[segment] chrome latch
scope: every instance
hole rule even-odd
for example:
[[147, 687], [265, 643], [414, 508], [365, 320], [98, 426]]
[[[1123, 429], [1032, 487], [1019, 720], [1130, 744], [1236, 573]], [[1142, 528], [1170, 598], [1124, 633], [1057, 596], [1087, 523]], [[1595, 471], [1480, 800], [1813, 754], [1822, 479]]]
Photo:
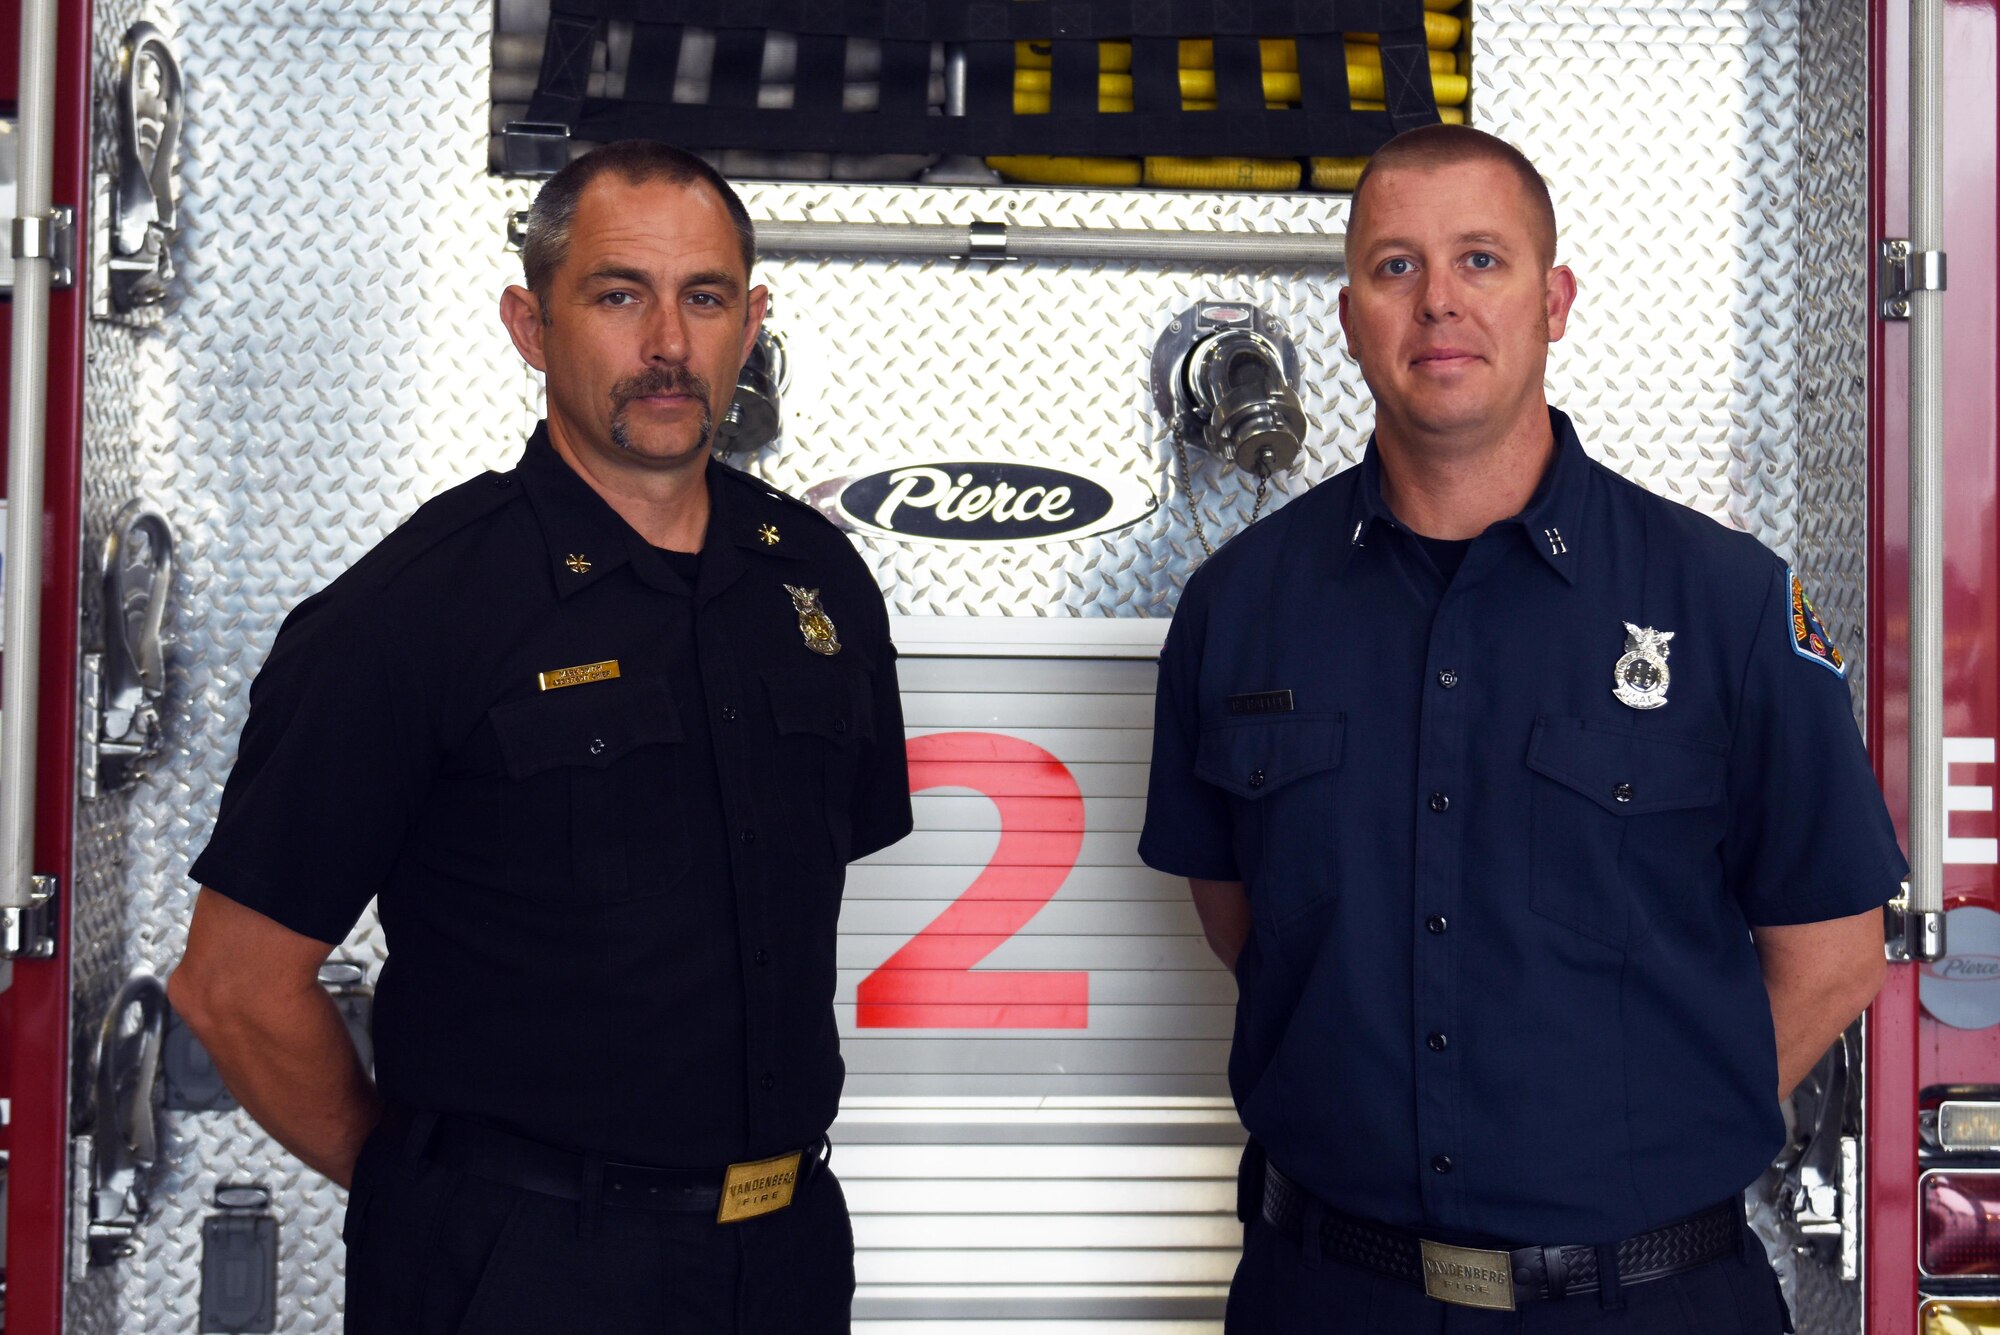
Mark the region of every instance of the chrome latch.
[[132, 974], [116, 995], [100, 1027], [93, 1093], [89, 1156], [88, 1260], [92, 1266], [107, 1266], [132, 1255], [138, 1250], [137, 1233], [148, 1213], [152, 1170], [158, 1158], [154, 1095], [168, 1003], [164, 984], [151, 973]]
[[[50, 262], [50, 287], [59, 291], [74, 286], [76, 266], [75, 213], [69, 205], [56, 205], [45, 215], [13, 217], [11, 227], [11, 258], [46, 259]], [[5, 290], [12, 292], [12, 273], [7, 276]]]
[[1899, 894], [1888, 902], [1884, 909], [1885, 957], [1891, 963], [1931, 963], [1943, 958], [1946, 950], [1946, 914], [1940, 911], [1915, 912], [1909, 908], [1909, 883], [1904, 881]]
[[126, 312], [163, 301], [174, 273], [170, 249], [178, 229], [175, 159], [184, 107], [184, 82], [178, 59], [164, 34], [153, 24], [141, 21], [127, 31], [123, 44], [117, 100], [118, 165], [107, 210], [110, 244], [108, 297], [117, 310]]
[[52, 905], [58, 885], [56, 876], [37, 874], [30, 877], [30, 904], [23, 908], [0, 908], [0, 959], [45, 959], [53, 956], [55, 944]]
[[1914, 251], [1907, 239], [1887, 239], [1881, 242], [1878, 261], [1878, 295], [1880, 317], [1886, 320], [1904, 321], [1910, 318], [1912, 294], [1921, 291], [1943, 292], [1946, 288], [1946, 254], [1943, 250]]
[[165, 737], [159, 707], [166, 690], [165, 653], [174, 574], [175, 535], [170, 523], [156, 511], [136, 499], [121, 509], [106, 540], [103, 557], [105, 651], [83, 656], [83, 759], [79, 781], [81, 796], [88, 800], [128, 787], [143, 776], [143, 763], [160, 752]]

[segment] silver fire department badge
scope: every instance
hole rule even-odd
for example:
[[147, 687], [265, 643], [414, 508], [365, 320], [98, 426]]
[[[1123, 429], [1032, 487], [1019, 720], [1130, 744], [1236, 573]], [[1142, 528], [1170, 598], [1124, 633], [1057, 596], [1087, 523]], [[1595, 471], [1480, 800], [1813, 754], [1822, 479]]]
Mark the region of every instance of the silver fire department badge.
[[1614, 694], [1620, 702], [1634, 709], [1650, 710], [1666, 705], [1670, 674], [1667, 664], [1668, 644], [1675, 632], [1642, 628], [1630, 623], [1624, 623], [1627, 634], [1625, 651], [1614, 667]]
[[798, 618], [798, 625], [807, 648], [818, 654], [831, 656], [840, 652], [841, 647], [834, 624], [821, 605], [819, 590], [784, 585]]

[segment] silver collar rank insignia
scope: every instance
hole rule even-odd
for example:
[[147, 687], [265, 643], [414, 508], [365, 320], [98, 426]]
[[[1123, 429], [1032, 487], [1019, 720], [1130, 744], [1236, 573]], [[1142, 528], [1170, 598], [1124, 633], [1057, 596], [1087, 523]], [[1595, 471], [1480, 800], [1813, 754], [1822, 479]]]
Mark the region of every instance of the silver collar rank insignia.
[[783, 585], [791, 598], [805, 646], [813, 652], [830, 657], [840, 652], [841, 647], [834, 624], [821, 605], [819, 590]]
[[1627, 634], [1625, 651], [1614, 667], [1614, 694], [1620, 702], [1634, 709], [1650, 710], [1666, 705], [1670, 676], [1667, 664], [1668, 644], [1675, 632], [1642, 628], [1628, 622], [1624, 623]]

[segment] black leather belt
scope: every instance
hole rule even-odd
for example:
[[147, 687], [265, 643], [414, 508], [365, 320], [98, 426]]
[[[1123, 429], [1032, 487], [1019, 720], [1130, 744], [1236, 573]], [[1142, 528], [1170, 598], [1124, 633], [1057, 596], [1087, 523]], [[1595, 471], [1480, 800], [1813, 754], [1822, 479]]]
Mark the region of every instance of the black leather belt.
[[[1411, 1232], [1349, 1215], [1328, 1207], [1267, 1162], [1261, 1215], [1271, 1226], [1295, 1243], [1301, 1239], [1307, 1214], [1316, 1206], [1320, 1217], [1320, 1252], [1326, 1257], [1423, 1287], [1434, 1298], [1458, 1305], [1510, 1309], [1521, 1300], [1544, 1300], [1599, 1290], [1599, 1249], [1591, 1245], [1560, 1245], [1481, 1249], [1435, 1243]], [[1619, 1286], [1644, 1283], [1741, 1254], [1745, 1216], [1740, 1202], [1728, 1202], [1619, 1242], [1609, 1249], [1615, 1260]]]
[[[474, 1177], [553, 1197], [647, 1211], [717, 1213], [726, 1187], [746, 1178], [742, 1170], [758, 1170], [759, 1164], [739, 1164], [717, 1169], [684, 1169], [595, 1160], [458, 1116], [420, 1113], [390, 1104], [380, 1125], [398, 1151], [440, 1163]], [[801, 1190], [830, 1160], [831, 1144], [825, 1136], [797, 1154], [795, 1180], [778, 1184]], [[783, 1203], [745, 1210], [744, 1217], [781, 1207]], [[747, 1179], [756, 1187], [770, 1174], [751, 1173]], [[785, 1190], [782, 1202], [788, 1203], [793, 1192]], [[763, 1164], [792, 1158], [789, 1154]]]

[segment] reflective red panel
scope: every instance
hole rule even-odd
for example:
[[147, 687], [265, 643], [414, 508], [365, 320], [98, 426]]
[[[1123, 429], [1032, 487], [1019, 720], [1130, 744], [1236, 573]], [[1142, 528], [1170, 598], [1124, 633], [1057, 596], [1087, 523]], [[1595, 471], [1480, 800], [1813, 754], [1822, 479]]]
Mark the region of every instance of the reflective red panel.
[[1971, 1276], [2000, 1275], [2000, 1172], [1937, 1172], [1924, 1177], [1921, 1195], [1921, 1254], [1923, 1271], [1937, 1276]]

